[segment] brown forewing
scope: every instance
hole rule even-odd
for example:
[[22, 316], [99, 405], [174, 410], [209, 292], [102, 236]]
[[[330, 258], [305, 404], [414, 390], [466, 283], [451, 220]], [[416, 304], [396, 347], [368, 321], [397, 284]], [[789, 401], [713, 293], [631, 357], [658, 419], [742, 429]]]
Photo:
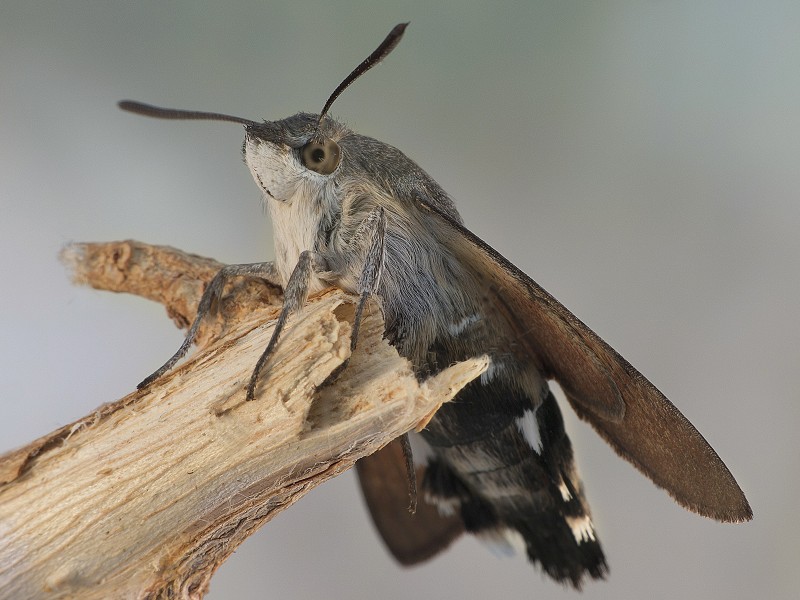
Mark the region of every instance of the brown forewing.
[[487, 300], [495, 305], [485, 307], [484, 315], [496, 314], [515, 329], [517, 341], [513, 350], [521, 361], [533, 361], [544, 369], [545, 376], [558, 380], [575, 412], [586, 421], [622, 456], [689, 510], [722, 521], [736, 522], [752, 519], [752, 511], [742, 491], [724, 463], [699, 432], [667, 398], [613, 349], [547, 292], [483, 241], [423, 199], [417, 198], [417, 206], [433, 220], [440, 237], [454, 255], [493, 291]]

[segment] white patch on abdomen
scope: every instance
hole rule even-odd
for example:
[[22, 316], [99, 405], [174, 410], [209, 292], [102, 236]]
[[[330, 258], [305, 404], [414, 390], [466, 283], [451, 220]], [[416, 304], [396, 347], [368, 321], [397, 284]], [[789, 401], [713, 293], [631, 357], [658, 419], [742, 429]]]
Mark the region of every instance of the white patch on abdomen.
[[578, 517], [566, 517], [567, 523], [571, 529], [574, 537], [578, 544], [590, 541], [596, 541], [595, 531], [591, 520], [589, 516], [585, 515]]
[[519, 430], [522, 434], [529, 445], [537, 454], [541, 454], [543, 445], [539, 430], [538, 423], [536, 416], [536, 409], [526, 409], [522, 416], [515, 419], [516, 424]]
[[481, 384], [485, 385], [492, 381], [496, 377], [507, 370], [505, 366], [498, 358], [493, 358], [488, 368], [480, 377]]
[[466, 317], [462, 318], [459, 322], [450, 324], [448, 328], [450, 335], [454, 337], [458, 336], [468, 328], [480, 320], [480, 315], [476, 314], [473, 314]]
[[461, 503], [459, 499], [455, 497], [444, 497], [427, 493], [425, 495], [425, 500], [430, 504], [435, 505], [440, 515], [444, 517], [450, 517], [455, 515], [456, 511], [460, 509]]
[[558, 488], [564, 502], [568, 502], [573, 498], [565, 482], [562, 480], [560, 483]]
[[526, 544], [523, 536], [517, 530], [506, 527], [495, 528], [478, 531], [477, 535], [481, 542], [486, 545], [491, 552], [496, 556], [501, 557], [509, 557], [518, 554], [524, 554], [526, 550]]

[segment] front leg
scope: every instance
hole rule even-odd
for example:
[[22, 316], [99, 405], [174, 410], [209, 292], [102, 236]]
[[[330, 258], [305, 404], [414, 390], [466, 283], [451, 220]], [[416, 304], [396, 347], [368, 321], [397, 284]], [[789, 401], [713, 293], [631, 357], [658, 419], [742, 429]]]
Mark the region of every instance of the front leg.
[[184, 341], [176, 353], [156, 371], [139, 383], [136, 389], [143, 389], [173, 367], [188, 351], [196, 337], [201, 322], [208, 314], [214, 312], [221, 297], [226, 282], [233, 277], [239, 276], [258, 277], [277, 287], [281, 287], [278, 271], [273, 262], [263, 262], [250, 264], [228, 265], [219, 270], [204, 291], [198, 306], [197, 313]]
[[[386, 221], [385, 210], [381, 207], [377, 207], [371, 211], [358, 227], [340, 253], [340, 260], [343, 264], [341, 268], [346, 268], [353, 261], [352, 257], [365, 256], [364, 264], [359, 276], [356, 290], [359, 295], [359, 300], [354, 319], [351, 340], [351, 353], [355, 350], [364, 308], [369, 296], [377, 292], [385, 262], [385, 243]], [[326, 382], [334, 382], [347, 367], [350, 356], [334, 370]]]
[[327, 264], [322, 256], [314, 252], [307, 250], [301, 253], [297, 264], [294, 268], [284, 291], [284, 300], [281, 312], [276, 323], [272, 336], [266, 348], [259, 359], [256, 365], [247, 388], [246, 400], [253, 400], [255, 396], [255, 388], [261, 371], [274, 351], [283, 328], [289, 316], [304, 306], [307, 301], [311, 277], [314, 272], [323, 272], [327, 270]]

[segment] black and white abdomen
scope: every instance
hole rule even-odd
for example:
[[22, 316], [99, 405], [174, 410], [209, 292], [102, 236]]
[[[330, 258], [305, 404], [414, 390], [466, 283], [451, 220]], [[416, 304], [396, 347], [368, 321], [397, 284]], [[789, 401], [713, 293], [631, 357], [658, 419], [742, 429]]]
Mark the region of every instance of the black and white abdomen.
[[[466, 528], [505, 553], [518, 549], [556, 579], [579, 586], [584, 576], [603, 577], [607, 569], [575, 463], [559, 407], [547, 383], [531, 361], [522, 361], [507, 349], [512, 347], [513, 328], [492, 310], [487, 285], [447, 256], [430, 257], [432, 267], [430, 287], [438, 293], [449, 292], [446, 300], [437, 299], [439, 310], [414, 308], [410, 313], [406, 302], [386, 318], [389, 338], [396, 337], [398, 350], [410, 357], [420, 378], [430, 376], [460, 360], [488, 353], [494, 362], [487, 373], [464, 388], [452, 401], [441, 407], [421, 435], [432, 450], [423, 484], [423, 494], [445, 514], [459, 514]], [[428, 331], [428, 338], [408, 340], [400, 327], [421, 315], [430, 315], [428, 323], [413, 323], [406, 331]], [[429, 297], [421, 293], [416, 301], [424, 301]]]
[[584, 575], [603, 577], [607, 569], [575, 465], [570, 442], [565, 432], [560, 410], [550, 390], [545, 387], [540, 397], [531, 397], [523, 390], [500, 379], [485, 382], [479, 379], [471, 383], [452, 401], [439, 410], [422, 435], [433, 451], [423, 486], [427, 499], [437, 505], [444, 514], [459, 513], [466, 529], [477, 534], [502, 552], [522, 551], [554, 578], [579, 586]]

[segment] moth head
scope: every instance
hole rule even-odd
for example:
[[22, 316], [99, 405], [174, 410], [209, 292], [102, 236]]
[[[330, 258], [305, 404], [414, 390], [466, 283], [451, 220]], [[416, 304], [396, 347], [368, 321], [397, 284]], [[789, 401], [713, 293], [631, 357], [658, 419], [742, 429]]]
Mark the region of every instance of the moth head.
[[287, 202], [296, 196], [299, 190], [312, 193], [318, 188], [330, 184], [335, 178], [343, 157], [339, 142], [346, 132], [344, 127], [326, 115], [337, 97], [354, 81], [388, 55], [400, 41], [408, 23], [401, 23], [394, 27], [381, 44], [340, 83], [328, 99], [319, 115], [300, 113], [284, 120], [259, 122], [224, 114], [161, 108], [133, 101], [123, 101], [118, 104], [124, 110], [153, 117], [172, 119], [214, 120], [234, 122], [244, 125], [246, 133], [243, 149], [245, 160], [256, 182], [266, 195], [279, 201]]
[[348, 133], [345, 128], [329, 117], [320, 122], [318, 115], [300, 113], [281, 121], [260, 123], [247, 126], [243, 150], [245, 161], [258, 185], [267, 196], [279, 201], [286, 202], [297, 196], [299, 192], [313, 193], [322, 187], [332, 184], [338, 173], [344, 155], [338, 142]]

